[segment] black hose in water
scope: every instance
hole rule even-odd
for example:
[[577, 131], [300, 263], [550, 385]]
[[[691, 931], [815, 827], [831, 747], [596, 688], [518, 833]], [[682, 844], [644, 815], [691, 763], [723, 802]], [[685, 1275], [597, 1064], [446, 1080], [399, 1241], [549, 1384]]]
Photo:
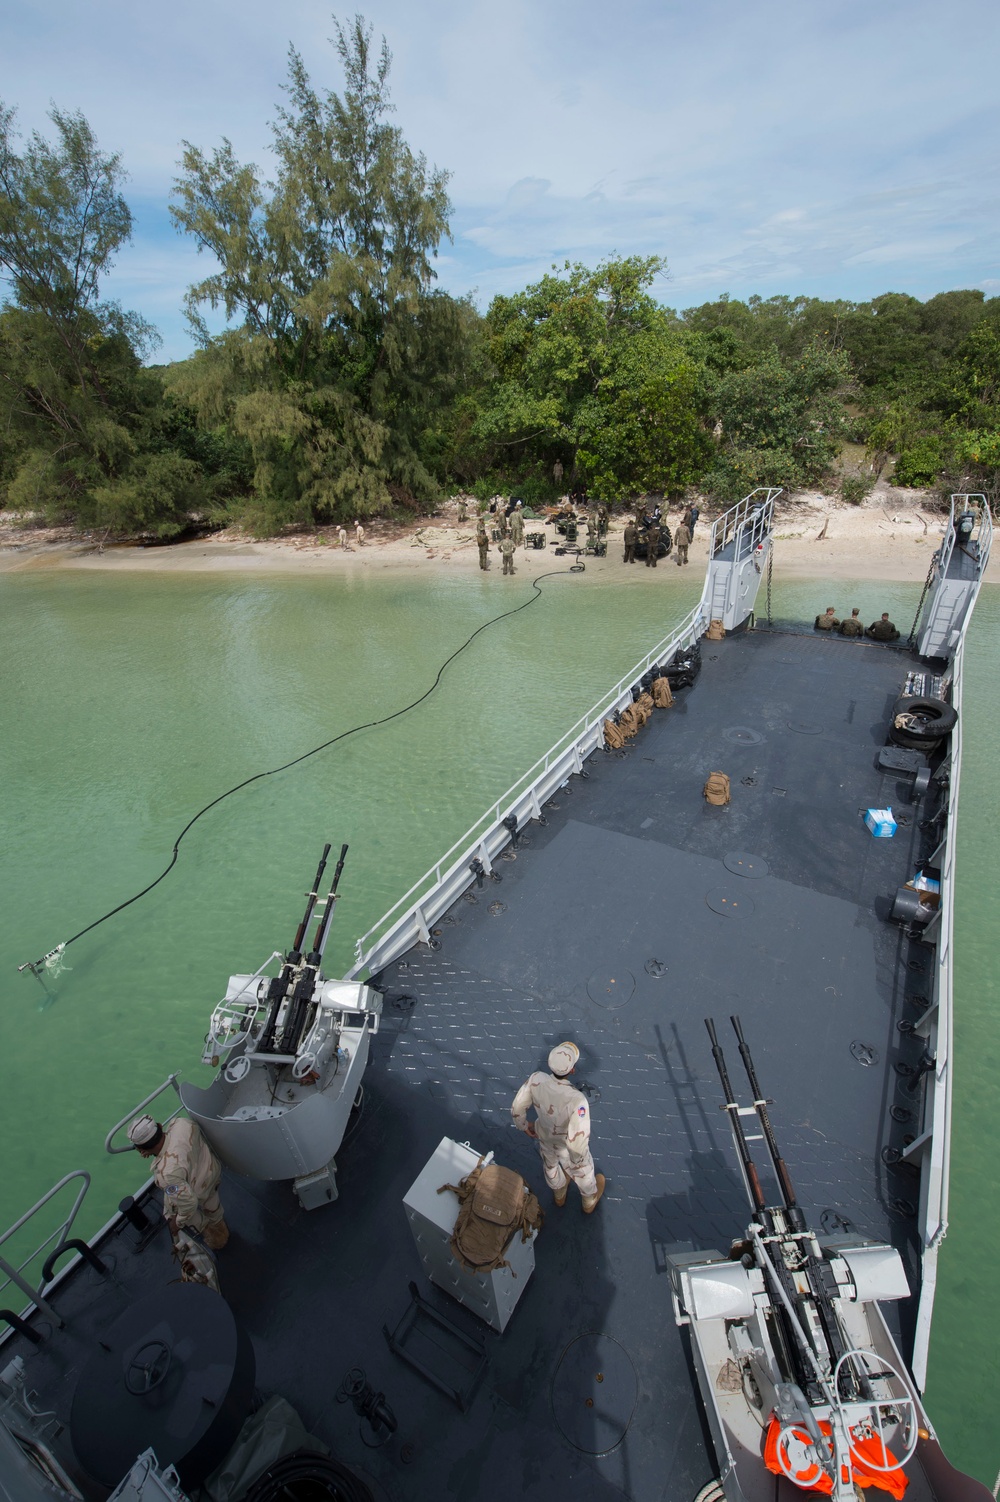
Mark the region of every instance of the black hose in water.
[[518, 606], [484, 622], [454, 651], [441, 664], [430, 687], [411, 703], [381, 718], [353, 726], [281, 765], [258, 773], [231, 787], [197, 811], [184, 827], [173, 844], [171, 858], [164, 870], [144, 888], [83, 928], [48, 954], [36, 961], [20, 967], [37, 973], [46, 960], [145, 896], [163, 881], [177, 863], [180, 845], [190, 830], [201, 817], [230, 796], [257, 781], [293, 768], [340, 741], [366, 729], [378, 727], [404, 715], [419, 706], [437, 689], [448, 666], [467, 649], [480, 633], [499, 622], [520, 612], [541, 598], [540, 582], [544, 579], [565, 575], [573, 570], [556, 570], [540, 575], [531, 580], [534, 595]]

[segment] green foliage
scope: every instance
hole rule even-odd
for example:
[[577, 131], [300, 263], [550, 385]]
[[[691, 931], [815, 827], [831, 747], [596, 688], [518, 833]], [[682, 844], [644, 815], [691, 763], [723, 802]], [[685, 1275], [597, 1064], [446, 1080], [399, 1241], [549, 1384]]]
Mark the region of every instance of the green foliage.
[[860, 505], [872, 491], [876, 478], [870, 473], [855, 473], [846, 473], [841, 479], [841, 496], [846, 503], [854, 505]]
[[155, 340], [154, 331], [138, 317], [99, 299], [100, 280], [131, 231], [131, 214], [120, 190], [123, 176], [120, 157], [103, 155], [85, 118], [53, 108], [54, 143], [32, 133], [22, 153], [15, 150], [14, 111], [0, 106], [0, 260], [13, 296], [0, 311], [0, 421], [7, 436], [2, 475], [10, 506], [120, 531], [145, 530], [168, 536], [185, 526], [188, 508], [201, 494], [202, 475], [199, 463], [171, 452], [165, 432], [161, 381], [141, 366], [141, 356]]
[[686, 355], [672, 315], [659, 308], [646, 290], [666, 264], [661, 259], [632, 257], [607, 261], [594, 270], [566, 263], [562, 276], [550, 274], [517, 296], [495, 298], [486, 317], [485, 347], [495, 375], [480, 395], [469, 435], [479, 444], [485, 465], [508, 477], [508, 484], [523, 491], [530, 476], [546, 489], [555, 461], [606, 497], [639, 489], [681, 490], [697, 475], [710, 446], [698, 417], [698, 368]]
[[894, 483], [901, 486], [930, 487], [936, 483], [945, 463], [945, 450], [941, 438], [933, 434], [924, 434], [916, 439], [898, 455], [893, 474]]
[[[288, 106], [280, 109], [274, 131], [277, 177], [265, 185], [255, 167], [239, 164], [228, 141], [209, 155], [186, 143], [172, 211], [176, 223], [219, 261], [220, 269], [189, 290], [188, 312], [204, 347], [170, 378], [170, 387], [209, 427], [223, 423], [244, 441], [252, 457], [254, 502], [259, 526], [271, 532], [286, 524], [365, 515], [411, 497], [432, 498], [438, 486], [424, 455], [438, 461], [447, 441], [435, 432], [435, 417], [461, 387], [464, 372], [463, 345], [470, 309], [431, 289], [433, 256], [448, 227], [447, 174], [429, 168], [387, 120], [390, 56], [384, 42], [376, 57], [370, 32], [359, 16], [347, 31], [338, 25], [335, 45], [346, 75], [343, 96], [314, 90], [298, 52], [289, 51]], [[200, 311], [205, 304], [223, 309], [234, 327], [210, 339]]]
[[735, 501], [757, 485], [797, 486], [816, 483], [826, 474], [846, 435], [844, 391], [849, 379], [849, 365], [842, 354], [818, 340], [806, 348], [794, 362], [784, 362], [774, 348], [750, 366], [724, 374], [713, 383], [710, 406], [721, 424], [721, 442], [715, 464], [702, 483], [707, 492], [726, 502]]

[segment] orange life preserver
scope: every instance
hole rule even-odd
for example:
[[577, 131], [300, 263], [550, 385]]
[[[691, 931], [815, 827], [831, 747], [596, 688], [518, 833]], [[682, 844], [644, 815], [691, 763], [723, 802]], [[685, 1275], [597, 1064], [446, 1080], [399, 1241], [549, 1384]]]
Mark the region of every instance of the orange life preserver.
[[[851, 1439], [852, 1453], [852, 1472], [855, 1480], [862, 1488], [877, 1487], [890, 1493], [897, 1502], [901, 1502], [908, 1484], [908, 1479], [897, 1463], [896, 1458], [886, 1445], [884, 1452], [881, 1444], [874, 1438], [858, 1439], [852, 1431]], [[885, 1469], [886, 1465], [893, 1469]]]
[[[804, 1447], [812, 1444], [807, 1431], [794, 1426], [783, 1427], [776, 1416], [772, 1416], [765, 1437], [763, 1458], [768, 1470], [777, 1475], [784, 1475], [804, 1490], [827, 1495], [832, 1492], [832, 1479], [818, 1463], [801, 1458], [806, 1463], [798, 1470], [793, 1469], [797, 1457], [790, 1453], [790, 1445], [797, 1443]], [[896, 1502], [902, 1502], [909, 1481], [887, 1446], [883, 1455], [882, 1446], [873, 1438], [859, 1438], [851, 1431], [852, 1459], [851, 1470], [854, 1481], [863, 1488], [875, 1487], [890, 1493]], [[832, 1431], [828, 1421], [819, 1420], [821, 1434], [829, 1438]], [[878, 1469], [887, 1463], [892, 1469]], [[779, 1450], [785, 1461], [783, 1466]]]
[[[811, 1447], [812, 1442], [807, 1432], [795, 1426], [784, 1427], [776, 1416], [772, 1416], [766, 1435], [763, 1458], [768, 1470], [777, 1475], [785, 1476], [802, 1489], [824, 1494], [832, 1493], [833, 1485], [831, 1477], [818, 1462], [789, 1454], [789, 1446], [793, 1443]], [[832, 1431], [828, 1422], [821, 1420], [819, 1426], [821, 1433], [828, 1439]], [[796, 1470], [797, 1459], [801, 1459], [804, 1463]]]

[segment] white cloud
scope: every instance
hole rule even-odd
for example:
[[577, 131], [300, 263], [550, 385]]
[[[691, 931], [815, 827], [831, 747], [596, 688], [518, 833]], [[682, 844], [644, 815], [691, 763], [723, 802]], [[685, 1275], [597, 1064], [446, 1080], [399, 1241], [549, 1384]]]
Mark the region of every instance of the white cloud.
[[[1000, 9], [990, 0], [885, 0], [877, 7], [855, 0], [803, 6], [800, 0], [621, 0], [613, 13], [596, 0], [429, 0], [417, 11], [401, 0], [384, 0], [374, 20], [394, 51], [392, 85], [398, 120], [410, 142], [452, 173], [455, 239], [439, 262], [440, 284], [455, 292], [513, 290], [564, 258], [595, 261], [611, 253], [667, 254], [672, 268], [665, 299], [690, 304], [726, 290], [868, 296], [892, 286], [925, 296], [948, 285], [985, 285], [1000, 272], [997, 249], [1000, 194], [994, 76]], [[327, 42], [333, 23], [314, 0], [290, 0], [279, 10], [258, 0], [180, 0], [152, 11], [122, 0], [82, 7], [77, 0], [41, 0], [5, 18], [6, 102], [20, 104], [25, 125], [42, 127], [48, 100], [85, 110], [106, 146], [122, 150], [138, 201], [157, 206], [108, 289], [162, 324], [172, 353], [188, 347], [177, 308], [184, 285], [207, 270], [170, 228], [165, 209], [183, 137], [209, 148], [227, 134], [241, 157], [266, 165], [270, 121], [281, 98], [287, 43], [294, 39], [318, 85], [339, 87], [339, 66]]]

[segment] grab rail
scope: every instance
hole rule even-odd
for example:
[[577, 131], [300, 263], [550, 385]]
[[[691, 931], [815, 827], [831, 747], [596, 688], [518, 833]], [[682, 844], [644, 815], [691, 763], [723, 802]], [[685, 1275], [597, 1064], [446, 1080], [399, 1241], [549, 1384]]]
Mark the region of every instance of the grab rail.
[[53, 1280], [43, 1275], [37, 1286], [33, 1286], [23, 1275], [25, 1269], [53, 1244], [57, 1243], [46, 1258], [46, 1265], [50, 1266], [66, 1246], [69, 1239], [69, 1233], [85, 1198], [91, 1182], [91, 1176], [86, 1170], [75, 1170], [66, 1175], [53, 1186], [26, 1212], [0, 1236], [0, 1248], [14, 1236], [48, 1203], [67, 1185], [75, 1179], [83, 1180], [66, 1219], [27, 1256], [15, 1267], [0, 1255], [0, 1269], [6, 1276], [4, 1282], [0, 1284], [0, 1299], [11, 1284], [17, 1287], [35, 1307], [62, 1328], [65, 1322], [42, 1295], [42, 1290]]
[[[709, 559], [715, 559], [731, 541], [736, 540], [735, 561], [748, 557], [763, 538], [770, 534], [773, 515], [773, 505], [784, 487], [758, 487], [716, 519], [712, 526], [709, 543]], [[749, 523], [749, 539], [746, 533]]]
[[[137, 1116], [142, 1110], [166, 1090], [172, 1087], [179, 1096], [178, 1075], [172, 1072], [164, 1082], [123, 1116], [107, 1134], [104, 1145], [106, 1152], [111, 1155], [121, 1154], [135, 1150], [131, 1143], [126, 1147], [112, 1147], [112, 1140], [118, 1131]], [[180, 1104], [165, 1120], [172, 1121], [181, 1113], [183, 1108]]]

